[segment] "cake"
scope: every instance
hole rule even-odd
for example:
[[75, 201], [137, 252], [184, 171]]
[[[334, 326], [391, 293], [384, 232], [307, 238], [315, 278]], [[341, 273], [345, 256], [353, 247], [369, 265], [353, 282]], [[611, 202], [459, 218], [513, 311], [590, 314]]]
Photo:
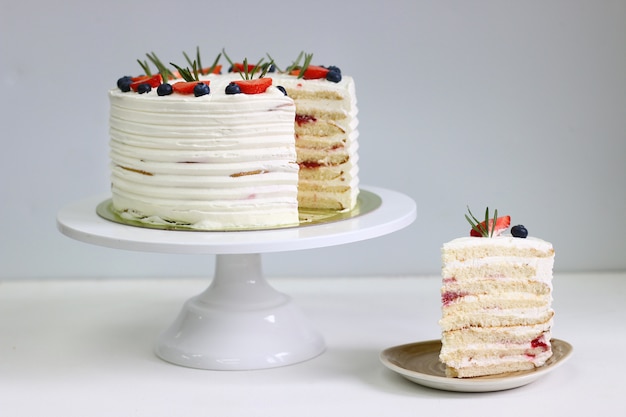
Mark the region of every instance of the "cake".
[[[160, 73], [152, 75], [148, 63], [139, 61], [146, 75], [137, 77], [121, 77], [117, 88], [110, 91], [110, 137], [112, 208], [121, 218], [146, 224], [203, 230], [248, 230], [299, 225], [299, 210], [350, 211], [356, 206], [359, 191], [358, 172], [358, 124], [354, 82], [351, 77], [343, 76], [338, 68], [310, 65], [312, 55], [305, 55], [305, 64], [299, 65], [300, 57], [284, 71], [275, 71], [275, 63], [234, 63], [223, 53], [232, 66], [227, 73], [221, 74], [220, 54], [211, 67], [202, 68], [199, 52], [193, 62], [185, 55], [190, 67], [184, 68], [171, 64], [177, 71], [168, 70], [153, 53], [147, 55]], [[265, 86], [258, 90], [252, 87], [261, 83]], [[239, 90], [232, 91], [233, 83]]]
[[439, 323], [442, 331], [440, 361], [446, 366], [446, 376], [462, 378], [499, 374], [533, 369], [544, 365], [551, 356], [551, 333], [554, 312], [551, 306], [554, 251], [552, 244], [541, 239], [529, 236], [525, 226], [518, 225], [511, 228], [511, 234], [502, 233], [511, 225], [509, 216], [490, 218], [487, 208], [484, 222], [480, 222], [472, 215], [466, 216], [472, 225], [470, 236], [458, 238], [444, 244], [442, 248], [442, 286], [441, 290], [442, 314]]

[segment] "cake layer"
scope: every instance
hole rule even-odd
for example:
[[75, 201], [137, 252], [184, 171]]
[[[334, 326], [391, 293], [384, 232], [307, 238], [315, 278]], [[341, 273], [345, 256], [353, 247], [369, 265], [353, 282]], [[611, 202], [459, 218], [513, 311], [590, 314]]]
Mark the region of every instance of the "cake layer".
[[113, 206], [123, 217], [148, 223], [167, 225], [175, 224], [203, 230], [222, 230], [260, 228], [298, 224], [297, 187], [299, 169], [296, 157], [294, 131], [295, 105], [293, 101], [273, 85], [265, 93], [250, 95], [245, 94], [225, 95], [224, 91], [229, 79], [213, 77], [210, 84], [211, 94], [199, 97], [177, 94], [158, 96], [154, 90], [145, 94], [112, 90], [109, 95], [111, 104], [110, 131], [112, 198]]
[[443, 332], [442, 337], [442, 349], [440, 353], [440, 360], [446, 364], [446, 375], [454, 377], [471, 377], [532, 369], [543, 365], [552, 355], [550, 342], [551, 336], [550, 328], [553, 322], [549, 321], [540, 325], [496, 328], [472, 328], [449, 332]]
[[442, 256], [442, 260], [445, 265], [455, 261], [462, 262], [480, 260], [484, 258], [503, 257], [530, 258], [549, 258], [554, 256], [554, 251], [550, 243], [540, 239], [531, 237], [523, 239], [517, 238], [510, 236], [500, 236], [496, 238], [484, 238], [464, 237], [455, 239], [443, 245]]

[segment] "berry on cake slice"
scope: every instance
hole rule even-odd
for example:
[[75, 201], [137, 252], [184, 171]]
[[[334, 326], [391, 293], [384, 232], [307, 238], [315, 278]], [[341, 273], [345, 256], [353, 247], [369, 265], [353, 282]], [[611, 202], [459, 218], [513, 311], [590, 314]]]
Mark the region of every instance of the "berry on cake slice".
[[489, 213], [489, 209], [487, 206], [485, 213], [485, 220], [481, 222], [474, 216], [468, 206], [469, 217], [466, 213], [465, 217], [472, 227], [470, 231], [470, 236], [475, 237], [493, 237], [499, 235], [510, 226], [510, 216], [506, 216], [498, 217], [497, 208], [494, 213], [494, 217], [490, 219]]
[[528, 236], [528, 232], [526, 228], [522, 225], [516, 225], [511, 228], [511, 235], [514, 237], [521, 238], [525, 238]]

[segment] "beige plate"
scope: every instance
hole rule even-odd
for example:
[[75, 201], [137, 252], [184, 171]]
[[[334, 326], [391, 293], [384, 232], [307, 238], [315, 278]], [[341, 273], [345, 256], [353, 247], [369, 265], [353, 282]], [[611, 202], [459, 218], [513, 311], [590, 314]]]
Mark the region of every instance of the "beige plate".
[[[348, 211], [314, 210], [299, 210], [299, 224], [294, 226], [286, 226], [271, 228], [278, 229], [331, 223], [342, 220], [349, 219], [368, 213], [379, 207], [382, 203], [382, 199], [375, 193], [365, 190], [360, 190], [357, 203], [354, 209]], [[97, 214], [101, 217], [107, 220], [125, 225], [163, 230], [192, 231], [201, 231], [203, 230], [193, 229], [183, 224], [176, 224], [174, 223], [166, 225], [146, 223], [136, 220], [132, 220], [121, 217], [113, 207], [111, 199], [107, 199], [99, 204], [96, 209]], [[270, 228], [258, 229], [249, 228], [243, 229], [229, 230], [234, 231], [267, 230]], [[210, 230], [213, 231], [230, 231], [228, 230]]]
[[552, 357], [542, 366], [532, 370], [509, 373], [499, 375], [468, 378], [450, 378], [445, 376], [445, 367], [438, 358], [441, 347], [440, 339], [403, 345], [389, 348], [380, 353], [380, 361], [390, 369], [400, 374], [406, 378], [418, 384], [441, 390], [464, 392], [484, 392], [505, 390], [520, 387], [534, 381], [564, 363], [570, 356], [573, 350], [570, 344], [562, 340], [551, 339], [553, 353]]

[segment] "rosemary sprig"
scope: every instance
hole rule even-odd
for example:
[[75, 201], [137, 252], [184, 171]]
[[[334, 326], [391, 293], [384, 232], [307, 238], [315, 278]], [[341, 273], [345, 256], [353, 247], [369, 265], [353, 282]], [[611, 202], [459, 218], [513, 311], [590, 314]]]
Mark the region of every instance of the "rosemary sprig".
[[217, 66], [221, 57], [222, 54], [220, 52], [216, 58], [211, 66], [208, 70], [207, 74], [212, 74]]
[[[274, 61], [268, 63], [264, 63], [264, 58], [261, 58], [252, 68], [250, 72], [247, 58], [244, 58], [243, 64], [243, 70], [238, 72], [243, 80], [252, 80], [255, 74], [260, 71], [260, 74], [258, 78], [263, 78], [267, 73]], [[222, 49], [222, 53], [230, 65], [233, 70], [235, 69], [235, 63], [231, 59], [226, 53], [225, 49]], [[215, 65], [217, 65], [217, 61], [216, 59]]]
[[484, 224], [479, 221], [472, 213], [468, 206], [467, 208], [469, 213], [469, 217], [466, 213], [465, 218], [470, 224], [473, 230], [479, 234], [484, 237], [493, 237], [494, 232], [498, 217], [496, 208], [494, 213], [494, 217], [492, 222], [490, 222], [489, 213], [489, 209], [487, 206], [485, 213], [485, 217]]
[[[296, 60], [292, 62], [290, 66], [286, 68], [285, 72], [289, 74], [290, 73], [298, 68], [299, 72], [297, 78], [300, 79], [304, 77], [304, 74], [308, 67], [309, 67], [313, 57], [313, 54], [307, 54], [302, 51], [298, 56]], [[304, 61], [302, 65], [300, 65], [300, 61], [304, 56]]]
[[163, 80], [163, 82], [167, 82], [168, 80], [176, 78], [171, 70], [168, 69], [157, 56], [154, 52], [150, 52], [152, 53], [146, 54], [150, 61], [155, 65]]
[[188, 82], [199, 81], [197, 62], [194, 60], [191, 64], [191, 69], [187, 68], [183, 68], [175, 64], [170, 62], [171, 65], [176, 68], [183, 79]]
[[146, 76], [152, 76], [152, 73], [146, 60], [142, 62], [141, 60], [137, 59], [137, 61], [141, 67], [144, 72]]
[[189, 66], [189, 67], [193, 67], [193, 62], [195, 62], [197, 67], [200, 74], [205, 75], [213, 73], [213, 72], [217, 66], [222, 55], [222, 53], [218, 54], [218, 55], [213, 62], [212, 65], [205, 70], [202, 64], [200, 51], [198, 46], [196, 49], [196, 57], [195, 61], [192, 61], [185, 51], [183, 54]]
[[266, 53], [266, 54], [270, 61], [270, 65], [268, 65], [269, 68], [272, 64], [278, 72], [283, 72], [275, 63], [275, 61], [272, 56], [269, 55], [269, 53]]
[[305, 56], [304, 62], [302, 66], [299, 71], [298, 77], [296, 78], [300, 79], [304, 77], [305, 72], [309, 66], [311, 62], [313, 56], [312, 52], [311, 54], [307, 54], [303, 55]]
[[[199, 47], [198, 45], [196, 48], [196, 57], [195, 61], [200, 69], [202, 68], [200, 52]], [[186, 60], [190, 67], [193, 66], [193, 62], [189, 57], [186, 52], [183, 51], [183, 54]]]
[[287, 73], [289, 73], [293, 70], [299, 67], [300, 60], [301, 60], [304, 53], [302, 50], [296, 59], [296, 60], [292, 62], [292, 64], [285, 69], [286, 74]]
[[228, 61], [231, 67], [234, 67], [234, 63], [233, 62], [230, 58], [226, 53], [225, 49], [223, 47], [222, 52], [222, 53], [227, 61]]

